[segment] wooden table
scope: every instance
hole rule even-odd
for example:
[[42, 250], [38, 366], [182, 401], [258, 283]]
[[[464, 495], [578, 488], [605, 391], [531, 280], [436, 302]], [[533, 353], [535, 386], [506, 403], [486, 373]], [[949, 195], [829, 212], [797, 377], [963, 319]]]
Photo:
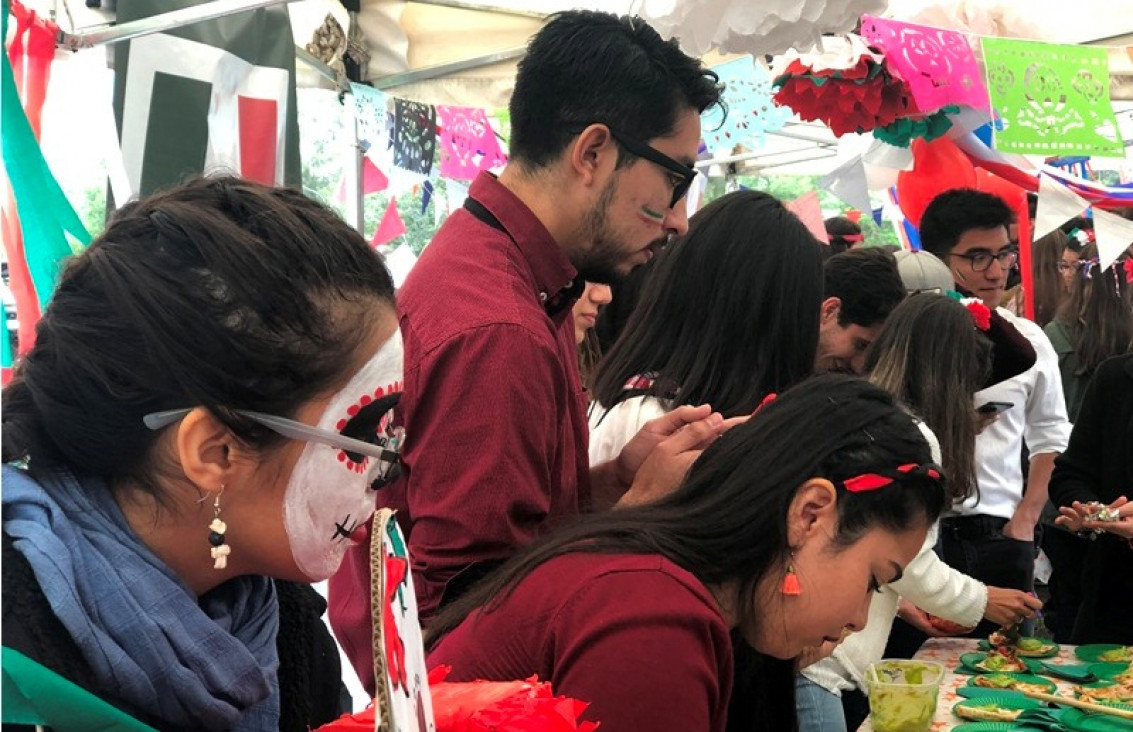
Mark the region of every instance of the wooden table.
[[[930, 729], [934, 732], [951, 729], [965, 722], [952, 714], [952, 706], [965, 698], [957, 695], [957, 688], [967, 685], [970, 675], [956, 672], [963, 654], [979, 651], [978, 640], [963, 638], [935, 638], [927, 640], [914, 657], [918, 660], [929, 660], [941, 663], [945, 668], [945, 675], [942, 681], [935, 718]], [[1052, 663], [1078, 664], [1082, 663], [1074, 654], [1074, 646], [1062, 645], [1059, 656], [1043, 660]], [[1073, 682], [1063, 680], [1049, 676], [1042, 676], [1058, 685], [1058, 694], [1072, 697]], [[859, 732], [872, 732], [872, 725], [869, 718], [858, 728]]]

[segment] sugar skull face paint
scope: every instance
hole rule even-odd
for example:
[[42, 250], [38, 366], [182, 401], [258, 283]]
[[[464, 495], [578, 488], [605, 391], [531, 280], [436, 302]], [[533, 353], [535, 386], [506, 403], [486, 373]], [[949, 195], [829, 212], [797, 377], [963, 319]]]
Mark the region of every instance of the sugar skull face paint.
[[375, 509], [376, 494], [371, 487], [396, 469], [396, 455], [403, 440], [403, 432], [395, 425], [393, 408], [401, 394], [403, 373], [403, 346], [400, 332], [395, 330], [370, 361], [363, 366], [343, 389], [332, 397], [316, 427], [382, 446], [389, 451], [390, 460], [378, 459], [322, 444], [308, 443], [295, 464], [287, 486], [283, 502], [284, 524], [292, 554], [298, 568], [313, 582], [329, 578], [337, 570], [350, 543], [351, 532], [370, 518]]

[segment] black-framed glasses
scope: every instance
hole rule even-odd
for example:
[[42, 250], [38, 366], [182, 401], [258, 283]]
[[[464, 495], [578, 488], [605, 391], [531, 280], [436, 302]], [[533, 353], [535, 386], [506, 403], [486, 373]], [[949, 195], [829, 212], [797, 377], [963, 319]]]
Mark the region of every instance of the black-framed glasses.
[[967, 259], [974, 272], [982, 272], [988, 270], [993, 260], [997, 260], [1003, 269], [1009, 269], [1017, 263], [1019, 256], [1019, 250], [1014, 247], [1008, 247], [994, 254], [982, 251], [970, 254], [955, 254], [949, 253], [949, 256]]
[[1059, 272], [1064, 274], [1076, 272], [1081, 266], [1079, 262], [1069, 262], [1060, 260], [1056, 263], [1056, 267]]
[[663, 168], [673, 175], [677, 176], [680, 180], [674, 184], [669, 209], [674, 208], [687, 193], [697, 175], [696, 168], [677, 161], [643, 142], [618, 131], [607, 125], [610, 133], [620, 145], [633, 155], [647, 160]]

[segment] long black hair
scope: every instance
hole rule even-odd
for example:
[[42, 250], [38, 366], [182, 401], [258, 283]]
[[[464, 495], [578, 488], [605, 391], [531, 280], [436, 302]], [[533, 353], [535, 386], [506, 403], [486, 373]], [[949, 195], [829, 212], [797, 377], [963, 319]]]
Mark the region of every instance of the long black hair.
[[659, 256], [656, 267], [623, 333], [598, 365], [593, 385], [594, 399], [606, 409], [617, 402], [627, 379], [652, 371], [662, 377], [657, 383], [675, 384], [676, 393], [655, 394], [666, 398], [666, 407], [707, 403], [726, 416], [749, 414], [768, 393], [782, 391], [812, 373], [817, 345], [820, 309], [823, 295], [822, 247], [796, 216], [777, 199], [763, 192], [737, 191], [712, 202], [692, 217], [688, 233], [671, 244]]
[[369, 333], [375, 307], [393, 307], [393, 283], [379, 255], [332, 211], [294, 190], [273, 188], [229, 177], [199, 178], [121, 208], [90, 247], [67, 263], [53, 298], [36, 327], [36, 344], [17, 364], [13, 380], [3, 392], [3, 460], [27, 459], [31, 470], [61, 464], [84, 474], [128, 480], [159, 495], [149, 454], [158, 434], [143, 425], [143, 416], [159, 410], [206, 406], [249, 446], [264, 448], [282, 439], [232, 411], [240, 408], [290, 416], [301, 404], [334, 385]]
[[[728, 431], [701, 455], [678, 490], [658, 503], [589, 515], [553, 533], [512, 560], [443, 611], [429, 625], [426, 641], [429, 645], [462, 622], [474, 611], [493, 612], [523, 578], [551, 559], [567, 553], [657, 553], [690, 572], [707, 586], [736, 586], [737, 625], [747, 638], [758, 625], [758, 589], [764, 577], [782, 575], [789, 557], [786, 515], [797, 488], [813, 476], [830, 479], [837, 487], [838, 528], [834, 547], [849, 546], [873, 528], [897, 531], [935, 521], [946, 504], [943, 482], [917, 470], [880, 489], [855, 493], [847, 491], [841, 481], [863, 473], [893, 473], [898, 465], [931, 463], [930, 448], [913, 421], [886, 391], [855, 377], [826, 374], [791, 389], [759, 411], [750, 421]], [[760, 696], [762, 703], [775, 705], [774, 719], [794, 720], [791, 664], [768, 664], [779, 672], [777, 678], [760, 681], [776, 693]]]

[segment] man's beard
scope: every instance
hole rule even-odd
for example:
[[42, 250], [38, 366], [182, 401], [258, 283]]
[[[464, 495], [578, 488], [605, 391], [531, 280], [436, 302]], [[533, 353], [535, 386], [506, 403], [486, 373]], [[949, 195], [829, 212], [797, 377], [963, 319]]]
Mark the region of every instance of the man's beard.
[[[614, 284], [623, 279], [628, 272], [618, 270], [633, 253], [627, 252], [624, 242], [620, 241], [609, 226], [608, 213], [616, 193], [618, 176], [614, 176], [602, 191], [594, 207], [587, 213], [583, 222], [583, 229], [591, 245], [589, 250], [575, 257], [572, 262], [584, 280], [604, 284]], [[663, 238], [657, 243], [664, 243]]]

